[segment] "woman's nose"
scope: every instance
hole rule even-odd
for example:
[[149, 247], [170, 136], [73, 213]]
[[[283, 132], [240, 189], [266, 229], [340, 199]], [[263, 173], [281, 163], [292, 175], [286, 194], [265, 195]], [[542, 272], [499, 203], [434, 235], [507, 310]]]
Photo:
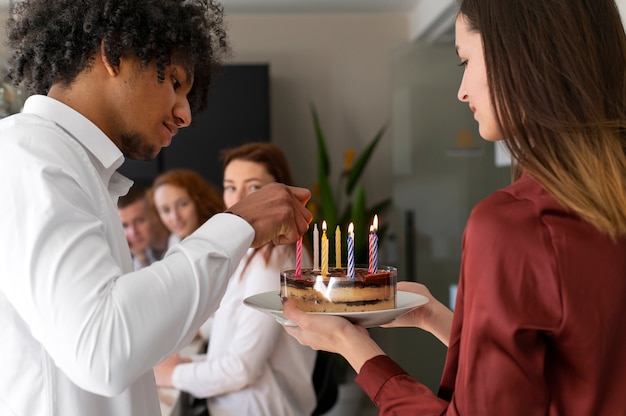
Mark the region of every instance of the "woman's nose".
[[462, 102], [467, 102], [468, 100], [468, 96], [467, 91], [464, 85], [464, 76], [459, 87], [459, 89], [457, 95], [458, 100]]

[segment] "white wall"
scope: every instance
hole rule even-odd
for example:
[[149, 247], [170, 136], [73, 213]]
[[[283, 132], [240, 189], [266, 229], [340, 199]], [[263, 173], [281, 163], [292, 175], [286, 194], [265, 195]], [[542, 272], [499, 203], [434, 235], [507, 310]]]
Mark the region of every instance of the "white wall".
[[[328, 14], [284, 15], [228, 15], [229, 32], [234, 52], [233, 63], [269, 63], [271, 82], [271, 117], [272, 141], [284, 149], [294, 170], [294, 180], [301, 186], [311, 187], [316, 178], [316, 145], [309, 104], [314, 103], [317, 108], [328, 142], [333, 172], [338, 174], [343, 165], [343, 152], [350, 147], [362, 151], [383, 124], [391, 122], [391, 53], [394, 48], [408, 39], [408, 17], [402, 14]], [[390, 134], [386, 134], [379, 146], [364, 177], [369, 201], [374, 202], [389, 196], [391, 192], [391, 156]]]

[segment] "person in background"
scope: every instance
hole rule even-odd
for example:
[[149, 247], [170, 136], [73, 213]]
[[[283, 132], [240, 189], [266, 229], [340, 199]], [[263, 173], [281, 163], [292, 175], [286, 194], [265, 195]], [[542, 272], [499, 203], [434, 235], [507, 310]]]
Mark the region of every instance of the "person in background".
[[[430, 303], [398, 318], [390, 326], [416, 326], [431, 332], [449, 347], [440, 389], [437, 395], [408, 375], [386, 355], [364, 330], [341, 318], [306, 314], [298, 310], [290, 299], [284, 303], [285, 316], [300, 326], [284, 328], [305, 345], [342, 354], [358, 373], [356, 380], [380, 409], [380, 415], [616, 415], [625, 413], [626, 361], [626, 320], [623, 315], [626, 296], [626, 35], [614, 0], [549, 0], [533, 1], [461, 0], [456, 23], [456, 50], [464, 71], [457, 98], [472, 110], [482, 137], [488, 141], [504, 140], [514, 160], [514, 183], [484, 199], [473, 209], [465, 229], [459, 285], [454, 314], [431, 296]], [[429, 295], [424, 286], [406, 282], [397, 288]]]
[[205, 106], [209, 83], [228, 46], [222, 23], [222, 7], [210, 0], [22, 0], [13, 4], [7, 26], [11, 82], [23, 85], [31, 93], [21, 113], [0, 119], [0, 190], [5, 202], [0, 222], [2, 248], [0, 252], [0, 415], [28, 415], [153, 416], [161, 413], [152, 367], [188, 343], [208, 316], [216, 310], [234, 269], [250, 247], [261, 247], [270, 241], [291, 245], [307, 230], [312, 214], [303, 206], [310, 197], [310, 191], [273, 183], [241, 200], [226, 213], [215, 215], [186, 239], [169, 250], [163, 259], [135, 272], [117, 209], [118, 197], [127, 193], [133, 183], [116, 171], [127, 158], [149, 160], [170, 144], [178, 129], [190, 125], [192, 114]]
[[184, 169], [176, 169], [161, 174], [154, 181], [150, 193], [150, 199], [163, 223], [171, 233], [170, 245], [174, 244], [189, 236], [201, 225], [214, 215], [224, 210], [224, 204], [218, 192], [196, 172]]
[[117, 204], [120, 217], [133, 259], [133, 264], [135, 271], [149, 265], [156, 261], [161, 259], [167, 250], [170, 233], [163, 224], [149, 201], [147, 188], [134, 185], [125, 196], [120, 197]]
[[[186, 362], [176, 355], [158, 366], [155, 371], [158, 385], [180, 389], [200, 398], [206, 398], [210, 416], [243, 415], [269, 416], [310, 415], [316, 403], [312, 379], [315, 351], [303, 346], [287, 335], [271, 316], [245, 306], [242, 301], [250, 296], [265, 292], [279, 292], [281, 270], [295, 266], [295, 246], [279, 246], [269, 243], [259, 248], [250, 249], [241, 261], [231, 279], [221, 304], [213, 318], [207, 354]], [[224, 202], [229, 209], [248, 195], [255, 193], [274, 182], [292, 184], [292, 178], [286, 157], [278, 147], [270, 143], [249, 143], [224, 152]], [[302, 260], [310, 263], [310, 257], [305, 249]]]

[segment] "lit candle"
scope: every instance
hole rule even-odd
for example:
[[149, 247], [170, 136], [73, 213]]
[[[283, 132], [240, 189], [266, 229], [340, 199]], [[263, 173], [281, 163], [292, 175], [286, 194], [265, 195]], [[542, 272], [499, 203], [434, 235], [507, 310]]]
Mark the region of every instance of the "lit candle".
[[322, 228], [321, 249], [322, 247], [321, 256], [321, 267], [322, 277], [326, 277], [328, 273], [328, 253], [329, 255], [328, 245], [327, 228], [326, 221], [323, 221]]
[[315, 271], [319, 270], [319, 232], [317, 226], [317, 224], [314, 224], [313, 237], [313, 271]]
[[295, 276], [299, 277], [300, 275], [301, 277], [301, 271], [302, 251], [302, 235], [298, 240], [296, 246], [296, 261]]
[[369, 242], [369, 273], [373, 274], [377, 272], [378, 258], [378, 239], [377, 235], [378, 223], [378, 218], [376, 214], [373, 221], [373, 225], [370, 227]]
[[353, 223], [350, 223], [348, 229], [347, 247], [348, 251], [347, 255], [348, 259], [347, 261], [348, 265], [348, 277], [351, 279], [355, 279], [354, 258], [354, 227]]
[[341, 269], [341, 233], [339, 225], [337, 225], [335, 235], [335, 241], [336, 267], [337, 269]]

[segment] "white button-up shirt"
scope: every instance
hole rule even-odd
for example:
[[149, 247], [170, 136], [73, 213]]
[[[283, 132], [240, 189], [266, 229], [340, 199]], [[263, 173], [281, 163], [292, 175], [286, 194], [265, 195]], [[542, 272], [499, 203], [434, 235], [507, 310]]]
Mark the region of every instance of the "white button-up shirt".
[[119, 149], [90, 121], [64, 104], [45, 96], [34, 96], [27, 99], [23, 113], [0, 120], [0, 196], [3, 208], [0, 217], [0, 364], [0, 415], [25, 415], [154, 416], [160, 413], [152, 366], [189, 342], [199, 327], [217, 307], [231, 275], [252, 241], [254, 231], [246, 222], [234, 215], [218, 214], [185, 240], [170, 249], [163, 260], [135, 272], [116, 206], [118, 197], [126, 193], [132, 182], [115, 171], [125, 160]]

